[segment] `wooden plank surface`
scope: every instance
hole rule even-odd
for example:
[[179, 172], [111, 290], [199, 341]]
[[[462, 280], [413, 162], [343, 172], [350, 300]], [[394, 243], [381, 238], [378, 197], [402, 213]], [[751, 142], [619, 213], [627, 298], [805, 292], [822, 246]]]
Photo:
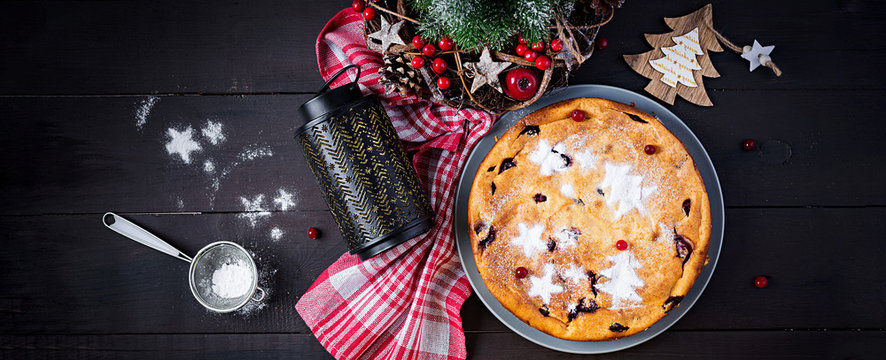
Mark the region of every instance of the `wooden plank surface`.
[[[138, 335], [121, 334], [117, 335], [37, 335], [9, 336], [0, 338], [0, 356], [18, 359], [40, 359], [57, 357], [131, 359], [155, 359], [159, 357], [225, 359], [328, 359], [333, 358], [308, 334], [194, 334], [180, 335], [160, 334]], [[886, 351], [886, 333], [879, 331], [721, 331], [709, 332], [687, 331], [669, 331], [639, 346], [619, 352], [594, 356], [595, 359], [658, 359], [679, 357], [685, 359], [877, 359]], [[468, 358], [485, 359], [585, 359], [590, 356], [561, 353], [537, 346], [512, 333], [467, 332], [466, 337]]]
[[[313, 52], [314, 40], [326, 21], [351, 1], [314, 1], [294, 3], [265, 0], [196, 2], [78, 1], [49, 2], [24, 0], [0, 2], [0, 40], [9, 56], [0, 57], [0, 94], [118, 94], [235, 93], [313, 91], [321, 85]], [[884, 10], [873, 1], [840, 1], [818, 0], [802, 2], [756, 0], [752, 1], [714, 1], [714, 26], [737, 44], [750, 44], [756, 37], [765, 45], [777, 44], [773, 57], [786, 74], [777, 80], [763, 70], [748, 74], [746, 61], [733, 54], [714, 55], [713, 62], [723, 77], [705, 81], [710, 89], [860, 89], [882, 89], [884, 49], [881, 35]], [[600, 33], [610, 40], [610, 48], [597, 54], [577, 73], [573, 83], [613, 83], [629, 89], [642, 89], [647, 81], [624, 65], [621, 54], [649, 51], [641, 33], [661, 33], [669, 31], [661, 18], [691, 13], [710, 1], [696, 0], [676, 2], [655, 1], [627, 3]]]

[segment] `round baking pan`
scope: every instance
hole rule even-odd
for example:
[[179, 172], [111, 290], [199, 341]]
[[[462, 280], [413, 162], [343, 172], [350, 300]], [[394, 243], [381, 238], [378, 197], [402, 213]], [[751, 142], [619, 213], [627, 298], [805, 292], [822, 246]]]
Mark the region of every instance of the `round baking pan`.
[[[717, 174], [707, 153], [697, 138], [679, 118], [660, 104], [640, 94], [619, 88], [601, 85], [573, 85], [544, 97], [529, 107], [503, 114], [474, 148], [467, 160], [459, 181], [455, 203], [455, 231], [457, 250], [470, 283], [480, 299], [499, 320], [518, 334], [535, 343], [548, 348], [564, 352], [582, 354], [596, 354], [618, 351], [640, 344], [662, 333], [680, 319], [697, 301], [710, 279], [716, 266], [722, 245], [725, 218], [722, 194]], [[682, 141], [695, 162], [702, 177], [709, 197], [711, 213], [711, 235], [708, 253], [709, 261], [700, 274], [695, 283], [678, 307], [646, 330], [628, 337], [607, 341], [573, 341], [556, 338], [530, 326], [505, 309], [486, 287], [478, 271], [471, 247], [468, 219], [468, 203], [472, 182], [480, 164], [495, 143], [513, 124], [526, 115], [545, 106], [568, 99], [581, 97], [602, 98], [628, 104], [633, 102], [635, 107], [657, 117], [663, 125]]]

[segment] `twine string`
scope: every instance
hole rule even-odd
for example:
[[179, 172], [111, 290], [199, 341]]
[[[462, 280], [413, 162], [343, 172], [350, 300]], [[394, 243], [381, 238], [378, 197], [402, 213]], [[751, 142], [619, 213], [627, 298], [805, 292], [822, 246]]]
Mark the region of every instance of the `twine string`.
[[[719, 32], [715, 29], [714, 29], [709, 26], [705, 26], [710, 29], [720, 42], [725, 45], [730, 49], [739, 54], [743, 54], [744, 50], [727, 39]], [[777, 77], [781, 77], [782, 72], [774, 62], [770, 60], [764, 63], [762, 62], [760, 64], [771, 69]]]

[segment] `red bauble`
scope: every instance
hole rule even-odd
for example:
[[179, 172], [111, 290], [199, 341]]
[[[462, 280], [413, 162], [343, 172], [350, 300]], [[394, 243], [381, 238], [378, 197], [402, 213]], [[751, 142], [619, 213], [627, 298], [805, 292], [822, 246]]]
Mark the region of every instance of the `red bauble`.
[[425, 64], [425, 59], [421, 56], [415, 56], [411, 61], [411, 65], [413, 68], [418, 69], [422, 68]]
[[521, 36], [523, 35], [519, 35], [518, 38], [518, 43], [522, 44], [526, 44], [528, 42]]
[[532, 62], [534, 62], [538, 55], [535, 51], [529, 50], [527, 50], [524, 55], [524, 59], [527, 61]]
[[644, 148], [644, 152], [648, 155], [652, 155], [656, 152], [656, 148], [655, 146], [650, 144], [651, 145], [646, 145]]
[[563, 46], [563, 42], [559, 39], [555, 39], [550, 42], [550, 47], [552, 51], [558, 52], [562, 50]]
[[751, 151], [755, 150], [756, 146], [756, 141], [753, 139], [747, 139], [743, 141], [742, 146], [743, 150], [746, 151]]
[[515, 277], [520, 279], [524, 278], [528, 276], [528, 270], [524, 267], [518, 267], [515, 271]]
[[551, 60], [546, 56], [538, 56], [535, 61], [535, 66], [540, 70], [547, 70], [551, 65]]
[[627, 249], [628, 247], [628, 243], [624, 240], [618, 240], [616, 244], [616, 248], [621, 251], [623, 251]]
[[447, 68], [448, 66], [446, 62], [443, 58], [439, 58], [434, 59], [431, 65], [432, 70], [436, 73], [439, 74], [443, 73]]
[[365, 5], [363, 0], [354, 0], [352, 4], [352, 9], [357, 12], [361, 12], [365, 9], [364, 8]]
[[307, 231], [308, 238], [315, 239], [319, 238], [320, 233], [318, 229], [313, 227], [310, 227]]
[[573, 121], [580, 122], [584, 120], [585, 116], [584, 112], [583, 112], [580, 110], [573, 110], [571, 114], [571, 117]]
[[426, 44], [422, 49], [422, 53], [426, 56], [433, 56], [436, 51], [436, 48], [431, 44]]
[[444, 90], [449, 88], [451, 84], [451, 82], [449, 78], [444, 76], [442, 76], [437, 79], [437, 85], [440, 89]]
[[602, 50], [607, 48], [608, 46], [608, 42], [606, 38], [605, 37], [601, 37], [596, 40], [596, 42], [597, 48]]
[[412, 44], [418, 49], [422, 49], [422, 47], [427, 43], [418, 35], [416, 35], [412, 40]]
[[512, 98], [520, 101], [530, 99], [537, 93], [539, 84], [539, 77], [535, 72], [528, 68], [522, 67], [518, 67], [507, 72], [506, 76], [505, 93]]
[[371, 7], [367, 7], [364, 11], [363, 9], [363, 16], [366, 20], [370, 20], [374, 19], [376, 15], [376, 11], [375, 9]]
[[445, 51], [450, 50], [453, 48], [454, 44], [453, 40], [449, 38], [444, 37], [444, 38], [438, 41], [438, 45], [441, 50]]
[[541, 52], [545, 50], [545, 44], [543, 41], [539, 41], [532, 44], [531, 47], [532, 50], [537, 52]]
[[520, 56], [524, 56], [529, 49], [529, 47], [525, 44], [519, 44], [516, 48], [515, 53]]
[[758, 288], [765, 288], [768, 284], [768, 278], [765, 276], [760, 275], [762, 276], [757, 276], [754, 281], [754, 285]]

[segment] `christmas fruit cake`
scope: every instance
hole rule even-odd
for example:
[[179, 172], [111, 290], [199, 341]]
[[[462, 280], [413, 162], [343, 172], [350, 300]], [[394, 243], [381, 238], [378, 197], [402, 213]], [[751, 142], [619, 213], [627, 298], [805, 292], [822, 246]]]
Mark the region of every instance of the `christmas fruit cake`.
[[516, 123], [497, 142], [482, 163], [473, 182], [469, 202], [472, 250], [485, 285], [504, 307], [530, 325], [555, 337], [572, 340], [610, 340], [642, 332], [677, 306], [690, 289], [707, 260], [711, 221], [709, 201], [701, 176], [683, 144], [654, 117], [628, 105], [602, 99], [582, 98], [564, 101], [533, 112]]

